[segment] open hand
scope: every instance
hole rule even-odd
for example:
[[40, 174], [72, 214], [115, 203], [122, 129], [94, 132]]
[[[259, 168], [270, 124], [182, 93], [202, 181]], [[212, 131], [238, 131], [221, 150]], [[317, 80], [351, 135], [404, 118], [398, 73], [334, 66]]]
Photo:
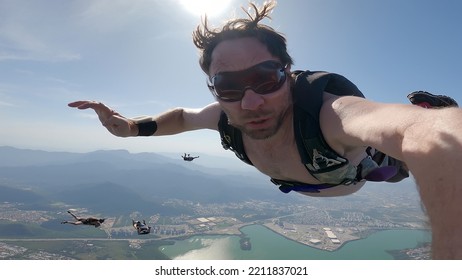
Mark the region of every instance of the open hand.
[[76, 101], [68, 104], [69, 107], [77, 108], [82, 110], [89, 109], [93, 109], [96, 113], [103, 126], [112, 134], [116, 136], [122, 137], [135, 136], [136, 125], [133, 121], [129, 119], [124, 117], [115, 111], [104, 104], [100, 102], [92, 101]]

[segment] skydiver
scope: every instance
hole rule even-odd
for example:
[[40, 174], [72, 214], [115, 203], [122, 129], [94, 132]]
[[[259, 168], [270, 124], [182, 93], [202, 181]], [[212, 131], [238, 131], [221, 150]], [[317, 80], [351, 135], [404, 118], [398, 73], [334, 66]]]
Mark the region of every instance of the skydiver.
[[189, 155], [191, 154], [186, 154], [185, 152], [184, 156], [181, 157], [186, 161], [191, 161], [197, 158], [199, 158], [199, 156], [193, 157]]
[[[260, 21], [268, 17], [275, 5], [275, 1], [269, 1], [260, 8], [251, 3], [254, 13], [246, 12], [249, 18], [233, 19], [224, 24], [223, 28], [211, 29], [206, 18], [193, 34], [193, 42], [201, 50], [200, 66], [208, 77], [208, 85], [216, 101], [200, 109], [176, 108], [154, 117], [139, 119], [128, 119], [100, 102], [88, 101], [78, 101], [70, 103], [70, 107], [95, 110], [100, 120], [109, 132], [118, 137], [170, 135], [198, 129], [210, 129], [222, 132], [222, 127], [228, 128], [239, 135], [236, 141], [222, 137], [224, 147], [236, 152], [238, 157], [272, 178], [279, 184], [292, 183], [307, 187], [295, 191], [312, 196], [333, 196], [350, 194], [358, 190], [364, 185], [367, 174], [358, 169], [357, 180], [343, 181], [345, 174], [337, 173], [333, 176], [313, 172], [300, 155], [298, 130], [294, 129], [295, 111], [310, 104], [294, 104], [294, 85], [298, 76], [291, 71], [292, 59], [288, 53], [284, 36]], [[339, 88], [334, 86], [323, 90], [321, 100], [321, 109], [312, 116], [319, 119], [319, 129], [310, 131], [317, 133], [335, 154], [335, 158], [324, 156], [329, 159], [341, 158], [339, 165], [344, 163], [358, 168], [367, 157], [367, 148], [371, 147], [404, 163], [413, 175], [420, 189], [420, 195], [432, 228], [433, 258], [462, 258], [462, 219], [462, 182], [458, 177], [462, 156], [462, 110], [451, 106], [438, 110], [427, 110], [417, 106], [373, 102], [354, 94], [331, 94]], [[434, 106], [431, 99], [440, 97], [428, 94], [429, 104]], [[351, 83], [343, 77], [335, 76], [347, 84]], [[376, 170], [372, 163], [371, 172]]]
[[146, 223], [144, 219], [142, 224], [140, 221], [136, 221], [132, 219], [132, 223], [135, 229], [137, 230], [138, 234], [149, 234], [151, 229], [151, 227], [146, 225]]
[[87, 225], [93, 225], [95, 228], [101, 226], [101, 224], [106, 220], [92, 217], [84, 218], [80, 218], [78, 217], [70, 211], [68, 210], [67, 212], [77, 221], [62, 221], [61, 224], [65, 224], [82, 225], [80, 224]]

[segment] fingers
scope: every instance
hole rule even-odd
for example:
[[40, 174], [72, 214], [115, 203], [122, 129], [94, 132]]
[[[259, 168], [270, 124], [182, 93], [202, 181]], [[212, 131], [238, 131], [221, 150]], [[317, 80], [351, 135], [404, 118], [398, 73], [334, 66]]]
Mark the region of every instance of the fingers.
[[69, 107], [72, 107], [80, 109], [86, 109], [90, 108], [95, 110], [104, 110], [111, 111], [111, 109], [102, 103], [101, 102], [91, 101], [76, 101], [68, 104]]
[[88, 101], [74, 101], [76, 102], [72, 102], [68, 103], [68, 106], [71, 107], [77, 107], [81, 105], [86, 102]]
[[93, 109], [96, 113], [101, 123], [111, 134], [122, 137], [126, 137], [130, 136], [130, 124], [128, 120], [124, 117], [104, 104], [100, 102], [92, 101], [75, 101], [68, 104], [69, 107], [71, 107], [83, 110], [86, 109]]
[[77, 108], [81, 109], [85, 109], [89, 108], [90, 104], [94, 104], [97, 102], [91, 101], [76, 101], [68, 104], [69, 107]]
[[108, 107], [104, 104], [100, 102], [92, 101], [76, 101], [68, 104], [68, 106], [82, 110], [88, 109], [92, 109], [96, 112], [100, 119], [103, 123], [107, 121], [108, 118], [115, 115], [120, 116], [120, 114]]

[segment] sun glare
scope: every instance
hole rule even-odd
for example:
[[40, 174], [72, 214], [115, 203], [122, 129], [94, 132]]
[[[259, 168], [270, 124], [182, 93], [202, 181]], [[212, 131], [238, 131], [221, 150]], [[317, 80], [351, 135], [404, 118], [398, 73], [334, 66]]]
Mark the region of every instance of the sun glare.
[[209, 17], [214, 17], [220, 15], [229, 5], [232, 0], [179, 0], [180, 4], [190, 13], [196, 16], [202, 16], [206, 14]]

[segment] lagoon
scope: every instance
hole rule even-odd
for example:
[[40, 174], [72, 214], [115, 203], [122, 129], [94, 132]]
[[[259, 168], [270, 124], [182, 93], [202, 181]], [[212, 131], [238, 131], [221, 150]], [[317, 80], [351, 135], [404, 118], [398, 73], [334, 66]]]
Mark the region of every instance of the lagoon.
[[408, 249], [417, 247], [420, 243], [432, 241], [430, 232], [422, 230], [385, 230], [374, 233], [366, 238], [349, 242], [337, 250], [332, 252], [317, 249], [288, 239], [280, 235], [261, 225], [251, 225], [242, 228], [241, 231], [249, 238], [253, 248], [249, 251], [241, 250], [238, 236], [208, 235], [194, 236], [188, 239], [176, 241], [174, 245], [163, 246], [159, 249], [171, 259], [202, 260], [392, 260], [393, 256], [386, 251], [397, 250]]

